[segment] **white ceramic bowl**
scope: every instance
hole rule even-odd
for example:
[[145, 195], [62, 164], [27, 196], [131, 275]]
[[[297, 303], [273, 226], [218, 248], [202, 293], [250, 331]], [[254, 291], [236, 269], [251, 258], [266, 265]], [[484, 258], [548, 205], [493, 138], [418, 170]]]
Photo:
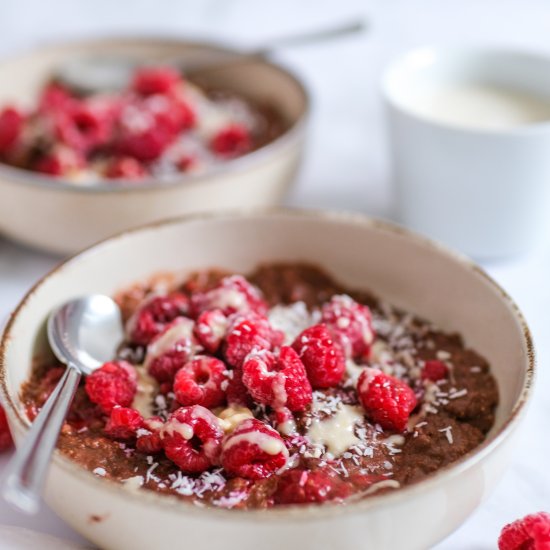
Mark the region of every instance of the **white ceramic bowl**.
[[533, 381], [534, 357], [529, 332], [516, 306], [506, 294], [474, 264], [400, 228], [360, 216], [282, 211], [187, 217], [157, 224], [116, 236], [72, 258], [40, 281], [26, 296], [7, 325], [0, 351], [0, 390], [17, 443], [29, 428], [19, 398], [20, 386], [29, 375], [33, 357], [47, 353], [44, 326], [47, 315], [56, 306], [70, 298], [91, 292], [109, 293], [161, 270], [176, 270], [183, 273], [203, 268], [218, 267], [246, 273], [262, 261], [309, 261], [326, 269], [347, 286], [368, 288], [397, 305], [430, 319], [446, 330], [462, 332], [466, 342], [490, 360], [501, 393], [496, 422], [486, 441], [473, 453], [418, 484], [346, 506], [296, 507], [249, 512], [199, 508], [170, 497], [144, 491], [137, 493], [88, 472], [56, 452], [47, 484], [45, 499], [64, 520], [103, 549], [193, 549], [197, 550], [316, 549], [425, 549], [456, 529], [483, 500], [503, 473], [515, 444], [515, 435], [523, 417]]
[[[281, 113], [289, 128], [279, 138], [255, 151], [201, 174], [176, 177], [168, 182], [108, 182], [85, 186], [44, 177], [32, 172], [0, 164], [0, 232], [27, 245], [61, 254], [72, 253], [116, 232], [169, 217], [201, 211], [215, 211], [228, 208], [273, 206], [279, 203], [293, 180], [300, 160], [305, 138], [305, 128], [309, 102], [307, 94], [301, 83], [286, 69], [267, 61], [253, 60], [210, 70], [200, 76], [205, 84], [213, 88], [231, 91], [261, 102], [267, 102]], [[0, 63], [0, 106], [9, 103], [33, 105], [37, 92], [59, 64], [84, 56], [96, 57], [114, 56], [148, 63], [175, 60], [189, 53], [194, 58], [212, 53], [228, 54], [233, 50], [213, 45], [175, 40], [142, 39], [107, 39], [46, 46]]]
[[549, 119], [537, 123], [517, 124], [510, 123], [502, 127], [484, 127], [484, 117], [502, 102], [502, 96], [488, 94], [490, 100], [481, 108], [478, 96], [467, 96], [481, 114], [473, 121], [465, 112], [464, 95], [448, 98], [446, 112], [432, 112], [439, 102], [438, 90], [458, 91], [472, 85], [481, 87], [481, 98], [487, 97], [487, 92], [528, 94], [550, 104], [550, 57], [527, 52], [479, 47], [445, 48], [422, 48], [408, 52], [389, 66], [383, 77], [383, 92], [387, 109], [390, 143], [400, 219], [405, 225], [478, 258], [490, 259], [523, 253], [547, 238], [549, 229], [547, 212], [550, 207], [550, 106], [545, 110]]

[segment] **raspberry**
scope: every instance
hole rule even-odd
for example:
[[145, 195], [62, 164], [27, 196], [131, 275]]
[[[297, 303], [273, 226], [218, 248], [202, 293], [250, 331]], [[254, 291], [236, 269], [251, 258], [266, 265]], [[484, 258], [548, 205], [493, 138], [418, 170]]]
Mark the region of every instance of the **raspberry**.
[[374, 339], [374, 335], [370, 310], [367, 306], [360, 304], [347, 295], [334, 295], [331, 300], [323, 305], [322, 310], [322, 320], [333, 333], [335, 337], [340, 343], [347, 357], [354, 358], [367, 358], [372, 343]]
[[182, 83], [182, 78], [180, 73], [175, 68], [167, 66], [158, 66], [156, 67], [142, 67], [135, 72], [132, 83], [132, 89], [143, 95], [160, 94], [165, 94], [171, 91], [178, 85]]
[[340, 345], [336, 343], [325, 325], [319, 324], [311, 327], [305, 330], [297, 337], [292, 346], [298, 354], [304, 365], [309, 379], [313, 388], [318, 389], [327, 388], [335, 386], [341, 381], [345, 371], [345, 360], [343, 351]]
[[164, 424], [161, 418], [157, 416], [142, 420], [144, 421], [141, 428], [137, 430], [136, 450], [145, 454], [155, 454], [161, 452], [163, 448], [160, 432]]
[[237, 157], [246, 153], [251, 150], [251, 139], [248, 131], [243, 125], [234, 124], [220, 130], [213, 138], [210, 145], [211, 149], [217, 154], [224, 157], [229, 158]]
[[138, 429], [143, 425], [143, 419], [140, 413], [136, 409], [124, 407], [116, 406], [112, 409], [110, 417], [105, 427], [105, 434], [114, 439], [123, 439], [121, 440], [131, 439], [135, 437]]
[[158, 159], [173, 140], [174, 136], [172, 132], [168, 132], [164, 127], [151, 127], [133, 132], [128, 130], [124, 131], [117, 141], [117, 145], [116, 150], [119, 154], [133, 157], [141, 161], [148, 162]]
[[439, 360], [426, 360], [421, 372], [421, 376], [422, 380], [428, 380], [434, 382], [447, 378], [449, 369], [445, 363]]
[[196, 157], [189, 155], [182, 155], [176, 163], [177, 167], [180, 172], [187, 172], [191, 171], [197, 167], [198, 161]]
[[36, 171], [52, 176], [62, 176], [67, 175], [83, 167], [85, 163], [84, 159], [75, 151], [64, 146], [58, 146], [53, 151], [39, 159], [34, 167]]
[[223, 440], [221, 459], [222, 466], [229, 475], [239, 477], [256, 480], [266, 478], [277, 472], [286, 466], [289, 454], [282, 438], [275, 430], [266, 424], [256, 419], [245, 419]]
[[6, 451], [12, 447], [13, 443], [6, 416], [4, 409], [0, 405], [0, 452]]
[[185, 101], [181, 98], [176, 96], [155, 95], [145, 99], [145, 109], [152, 113], [156, 125], [163, 127], [174, 134], [188, 130], [192, 128], [196, 125], [196, 114], [192, 107]]
[[124, 361], [119, 361], [115, 362], [107, 362], [98, 369], [93, 372], [86, 379], [85, 386], [86, 392], [90, 400], [100, 406], [104, 413], [110, 414], [115, 406], [128, 407], [131, 405], [137, 389], [137, 375], [133, 366]]
[[312, 389], [304, 366], [296, 352], [290, 347], [282, 346], [278, 356], [267, 350], [255, 351], [248, 355], [243, 364], [243, 382], [251, 395], [257, 402], [269, 405], [275, 409], [285, 407], [294, 412], [303, 411], [312, 400]]
[[52, 111], [65, 110], [71, 109], [75, 101], [75, 99], [69, 91], [61, 85], [51, 81], [43, 90], [39, 100], [38, 111], [41, 113], [51, 113]]
[[181, 316], [165, 327], [164, 331], [157, 336], [148, 346], [145, 361], [145, 365], [150, 375], [154, 377], [159, 383], [168, 382], [172, 382], [177, 371], [183, 367], [195, 354], [200, 348], [194, 334], [194, 322], [190, 319]]
[[229, 379], [226, 391], [227, 402], [229, 406], [238, 406], [243, 407], [247, 406], [251, 403], [251, 399], [247, 389], [242, 380], [242, 367], [236, 367], [228, 373]]
[[11, 149], [15, 145], [18, 140], [22, 130], [24, 119], [23, 115], [16, 109], [12, 107], [5, 107], [0, 113], [0, 153], [4, 153]]
[[198, 405], [190, 407], [183, 407], [176, 410], [169, 418], [161, 431], [161, 436], [166, 456], [171, 460], [183, 471], [187, 473], [198, 473], [203, 472], [218, 462], [222, 442], [223, 432], [216, 416], [207, 409]]
[[284, 473], [280, 478], [275, 496], [275, 502], [278, 504], [306, 504], [321, 503], [332, 500], [336, 500], [341, 501], [350, 496], [353, 490], [351, 485], [341, 480], [333, 474], [321, 469], [315, 470], [293, 469]]
[[146, 345], [165, 328], [166, 325], [178, 317], [184, 316], [188, 313], [189, 303], [187, 296], [178, 292], [174, 292], [165, 296], [157, 296], [145, 302], [141, 307], [128, 322], [127, 330], [131, 342], [141, 345]]
[[131, 157], [120, 157], [114, 159], [107, 168], [105, 173], [105, 177], [112, 179], [139, 180], [143, 179], [147, 175], [147, 171], [139, 161]]
[[268, 307], [259, 289], [252, 285], [243, 277], [239, 275], [224, 277], [216, 287], [204, 293], [195, 293], [192, 298], [192, 305], [196, 315], [200, 314], [202, 311], [214, 309], [221, 309], [224, 314], [228, 316], [234, 313], [247, 313], [251, 312], [261, 316], [267, 315]]
[[174, 391], [177, 401], [184, 406], [196, 405], [200, 405], [207, 408], [212, 408], [217, 407], [223, 404], [225, 400], [225, 393], [223, 389], [224, 383], [227, 379], [226, 374], [226, 368], [223, 362], [213, 357], [203, 356], [196, 356], [193, 360], [188, 363], [177, 372], [174, 381]]
[[225, 339], [224, 354], [226, 359], [229, 364], [235, 367], [241, 366], [246, 356], [254, 350], [271, 350], [273, 347], [282, 343], [284, 336], [281, 332], [273, 329], [266, 318], [249, 313], [246, 317], [238, 316], [234, 319]]
[[550, 514], [545, 512], [539, 512], [525, 517], [507, 525], [502, 530], [498, 542], [498, 546], [499, 550], [550, 550]]
[[217, 309], [203, 311], [197, 319], [195, 327], [195, 336], [206, 351], [213, 354], [217, 352], [222, 342], [226, 335], [228, 327], [228, 320], [221, 310]]
[[385, 429], [400, 431], [404, 431], [410, 414], [416, 406], [417, 400], [413, 390], [404, 382], [392, 376], [387, 375], [376, 369], [367, 368], [360, 375], [357, 384], [359, 398], [370, 420], [381, 425]]

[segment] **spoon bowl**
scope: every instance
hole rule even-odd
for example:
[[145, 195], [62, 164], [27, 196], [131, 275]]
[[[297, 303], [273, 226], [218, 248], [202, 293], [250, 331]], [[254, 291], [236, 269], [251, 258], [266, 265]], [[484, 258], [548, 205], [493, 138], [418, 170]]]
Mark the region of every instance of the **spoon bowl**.
[[68, 367], [34, 421], [26, 439], [16, 453], [7, 468], [2, 487], [2, 496], [16, 508], [27, 513], [36, 513], [39, 508], [40, 499], [52, 453], [57, 441], [60, 431], [80, 381], [82, 374], [90, 374], [115, 354], [117, 348], [123, 337], [123, 330], [120, 311], [117, 304], [107, 296], [96, 294], [71, 300], [53, 311], [48, 318], [47, 330], [50, 346], [58, 359]]

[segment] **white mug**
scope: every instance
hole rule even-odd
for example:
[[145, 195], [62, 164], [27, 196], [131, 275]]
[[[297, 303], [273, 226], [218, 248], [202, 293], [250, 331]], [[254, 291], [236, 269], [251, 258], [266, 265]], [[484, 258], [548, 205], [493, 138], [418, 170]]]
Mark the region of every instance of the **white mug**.
[[[536, 245], [545, 235], [550, 214], [550, 58], [532, 53], [483, 48], [422, 48], [408, 53], [390, 65], [383, 76], [383, 91], [387, 112], [394, 179], [396, 186], [398, 214], [404, 224], [480, 259], [498, 258], [525, 252]], [[538, 113], [541, 118], [529, 123], [492, 126], [484, 119], [485, 111], [481, 107], [479, 120], [461, 120], [460, 102], [448, 103], [447, 113], [428, 99], [433, 90], [457, 87], [476, 83], [540, 98], [540, 105], [548, 107], [548, 113]], [[429, 109], [438, 107], [439, 111], [430, 114]]]

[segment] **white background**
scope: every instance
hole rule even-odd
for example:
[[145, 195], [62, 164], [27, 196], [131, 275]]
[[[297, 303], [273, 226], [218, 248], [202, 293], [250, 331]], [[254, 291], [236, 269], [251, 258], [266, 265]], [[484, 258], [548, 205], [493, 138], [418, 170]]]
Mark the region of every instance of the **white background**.
[[[371, 28], [367, 34], [324, 45], [281, 52], [277, 57], [300, 72], [313, 94], [313, 109], [307, 160], [288, 202], [293, 205], [359, 210], [376, 216], [392, 217], [391, 180], [386, 153], [383, 119], [378, 86], [382, 69], [391, 58], [410, 47], [429, 44], [498, 44], [550, 52], [550, 2], [530, 0], [462, 0], [453, 2], [441, 0], [380, 0], [374, 3], [349, 0], [274, 0], [155, 0], [0, 0], [0, 55], [48, 41], [102, 34], [142, 34], [204, 37], [246, 45], [252, 45], [289, 32], [323, 26], [358, 15], [369, 17]], [[455, 533], [436, 548], [440, 550], [488, 550], [495, 547], [501, 526], [519, 516], [550, 507], [549, 439], [550, 401], [545, 395], [550, 389], [550, 374], [547, 364], [550, 360], [550, 237], [547, 246], [527, 257], [484, 266], [518, 301], [532, 328], [538, 349], [539, 378], [537, 388], [513, 465], [491, 498]], [[0, 238], [0, 317], [6, 317], [30, 285], [60, 259], [27, 250]], [[34, 518], [20, 516], [0, 501], [0, 524], [21, 526], [75, 540], [82, 540], [47, 508]], [[7, 457], [0, 457], [0, 474]]]

